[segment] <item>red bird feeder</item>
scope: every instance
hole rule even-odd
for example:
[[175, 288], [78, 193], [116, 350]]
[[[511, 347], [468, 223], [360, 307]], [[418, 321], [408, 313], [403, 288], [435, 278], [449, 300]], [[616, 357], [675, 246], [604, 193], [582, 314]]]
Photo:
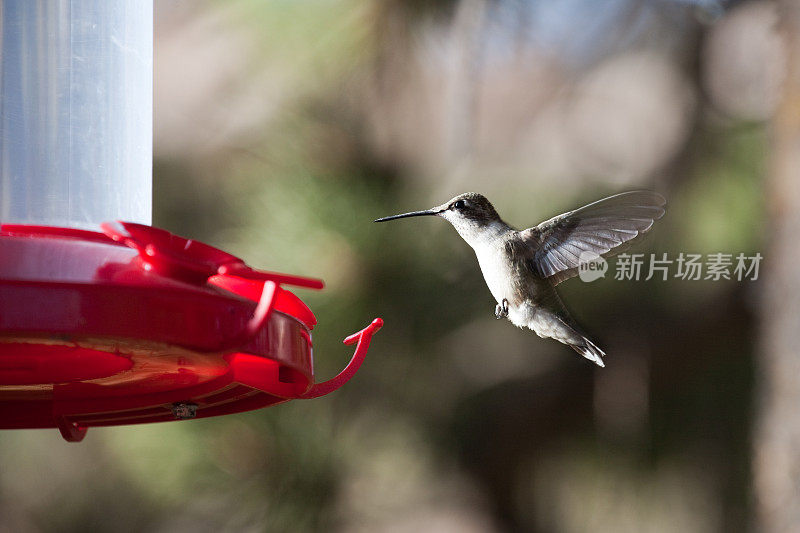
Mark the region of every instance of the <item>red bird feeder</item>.
[[[311, 332], [317, 321], [309, 308], [282, 285], [321, 289], [322, 281], [251, 269], [242, 260], [213, 247], [151, 227], [153, 5], [150, 0], [90, 0], [69, 4], [10, 0], [0, 10], [0, 26], [3, 30], [0, 70], [0, 350], [0, 429], [58, 427], [67, 441], [81, 441], [89, 427], [209, 417], [261, 408], [293, 399], [318, 397], [333, 391], [350, 379], [362, 363], [372, 335], [383, 325], [379, 318], [344, 342], [357, 345], [351, 363], [334, 379], [315, 384]], [[139, 222], [101, 223], [118, 218]]]
[[16, 225], [0, 225], [0, 429], [58, 427], [67, 441], [81, 441], [88, 427], [130, 424], [214, 416], [261, 408], [294, 399], [319, 397], [337, 389], [352, 377], [364, 359], [372, 334], [382, 326], [381, 318], [345, 340], [345, 344], [357, 344], [352, 360], [336, 378], [317, 384], [314, 380], [311, 331], [317, 322], [311, 310], [282, 284], [318, 289], [323, 286], [320, 280], [254, 270], [235, 257], [213, 247], [137, 223], [102, 224], [103, 233], [65, 228]]

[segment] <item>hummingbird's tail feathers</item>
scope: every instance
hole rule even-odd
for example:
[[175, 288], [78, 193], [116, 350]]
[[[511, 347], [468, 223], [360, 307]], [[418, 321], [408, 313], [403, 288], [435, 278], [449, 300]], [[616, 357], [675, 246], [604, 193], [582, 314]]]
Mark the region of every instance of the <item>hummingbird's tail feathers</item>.
[[582, 337], [582, 343], [578, 344], [570, 344], [570, 347], [587, 359], [594, 362], [600, 367], [604, 367], [603, 357], [606, 355], [604, 351], [586, 337]]
[[542, 338], [551, 338], [569, 346], [584, 357], [604, 368], [603, 358], [606, 353], [601, 349], [585, 335], [575, 321], [571, 318], [561, 302], [555, 290], [551, 290], [548, 301], [548, 307], [543, 306], [522, 308], [528, 311], [519, 315], [520, 307], [512, 308], [509, 317], [514, 324], [521, 325], [519, 321], [521, 316], [526, 321], [524, 325], [533, 330]]

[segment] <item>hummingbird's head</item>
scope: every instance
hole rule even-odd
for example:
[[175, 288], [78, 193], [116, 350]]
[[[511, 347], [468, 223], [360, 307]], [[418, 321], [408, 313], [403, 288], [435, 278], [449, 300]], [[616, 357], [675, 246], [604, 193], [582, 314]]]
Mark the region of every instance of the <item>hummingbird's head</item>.
[[487, 198], [478, 193], [472, 192], [468, 192], [456, 196], [444, 204], [433, 209], [438, 211], [438, 215], [447, 220], [455, 226], [457, 225], [484, 226], [500, 219], [499, 215]]
[[500, 218], [497, 212], [487, 198], [480, 194], [472, 192], [468, 192], [456, 196], [447, 202], [427, 210], [406, 213], [377, 219], [375, 222], [380, 222], [414, 216], [428, 216], [433, 215], [441, 217], [450, 222], [462, 237], [473, 247], [478, 239], [489, 230], [499, 230], [507, 227]]

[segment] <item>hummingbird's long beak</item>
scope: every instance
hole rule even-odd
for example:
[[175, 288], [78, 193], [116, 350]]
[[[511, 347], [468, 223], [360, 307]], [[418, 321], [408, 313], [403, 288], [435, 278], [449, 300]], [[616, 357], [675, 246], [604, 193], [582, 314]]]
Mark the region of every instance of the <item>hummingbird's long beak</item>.
[[395, 215], [381, 218], [374, 220], [374, 222], [382, 222], [402, 218], [420, 216], [426, 216], [437, 215], [443, 210], [440, 208], [434, 208], [428, 210], [418, 211]]

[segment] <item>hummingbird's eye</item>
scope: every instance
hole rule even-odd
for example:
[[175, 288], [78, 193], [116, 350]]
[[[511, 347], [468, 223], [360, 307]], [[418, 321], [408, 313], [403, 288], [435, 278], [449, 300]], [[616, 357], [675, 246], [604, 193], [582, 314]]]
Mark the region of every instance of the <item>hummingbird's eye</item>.
[[460, 199], [453, 203], [452, 207], [455, 209], [462, 209], [466, 206], [466, 202], [465, 201]]

